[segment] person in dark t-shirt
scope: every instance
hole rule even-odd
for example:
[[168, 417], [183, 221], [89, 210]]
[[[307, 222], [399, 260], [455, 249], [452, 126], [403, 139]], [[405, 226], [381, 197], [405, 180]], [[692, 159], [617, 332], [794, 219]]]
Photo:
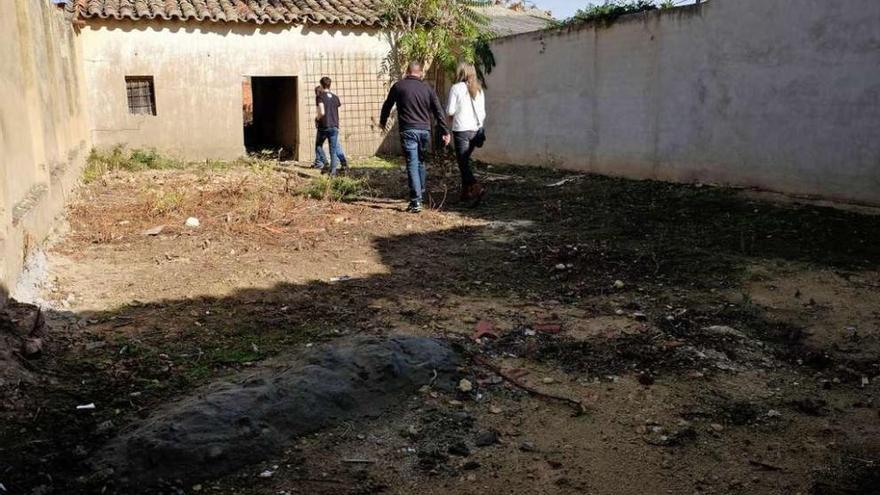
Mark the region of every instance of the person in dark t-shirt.
[[[321, 78], [320, 85], [316, 90], [316, 104], [317, 110], [316, 123], [315, 168], [321, 168], [334, 177], [337, 173], [337, 169], [340, 162], [343, 170], [347, 169], [347, 161], [339, 141], [339, 109], [342, 104], [337, 95], [330, 91], [332, 80], [326, 76]], [[329, 141], [330, 161], [330, 170], [326, 170], [327, 160], [323, 150], [324, 141]]]

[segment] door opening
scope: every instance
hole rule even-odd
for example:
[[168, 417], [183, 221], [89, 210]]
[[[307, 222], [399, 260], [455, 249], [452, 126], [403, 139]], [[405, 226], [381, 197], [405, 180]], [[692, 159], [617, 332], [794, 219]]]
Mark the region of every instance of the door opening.
[[255, 153], [285, 160], [296, 159], [298, 132], [297, 77], [245, 77], [242, 86], [243, 99], [242, 103], [245, 147], [248, 153]]

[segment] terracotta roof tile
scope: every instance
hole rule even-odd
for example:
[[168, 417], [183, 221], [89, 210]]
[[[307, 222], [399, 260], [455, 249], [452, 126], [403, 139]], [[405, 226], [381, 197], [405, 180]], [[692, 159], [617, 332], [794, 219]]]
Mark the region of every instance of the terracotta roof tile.
[[376, 25], [381, 22], [381, 0], [68, 0], [67, 9], [77, 17], [87, 19], [146, 20], [150, 19], [211, 21], [216, 22], [233, 22], [303, 24]]

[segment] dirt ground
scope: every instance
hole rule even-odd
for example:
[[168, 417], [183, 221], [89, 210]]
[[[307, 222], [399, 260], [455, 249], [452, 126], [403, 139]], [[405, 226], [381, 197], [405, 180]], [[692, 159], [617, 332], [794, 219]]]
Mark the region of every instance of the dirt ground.
[[[26, 361], [35, 379], [2, 384], [4, 399], [0, 408], [0, 493], [65, 494], [125, 493], [90, 470], [89, 459], [111, 438], [139, 423], [159, 405], [182, 398], [200, 385], [257, 367], [282, 364], [296, 351], [344, 336], [410, 334], [451, 340], [468, 359], [460, 371], [473, 390], [446, 393], [427, 387], [380, 418], [351, 422], [296, 440], [273, 459], [255, 459], [253, 467], [191, 486], [172, 486], [152, 493], [283, 494], [721, 494], [880, 494], [880, 216], [868, 209], [857, 211], [758, 198], [736, 190], [586, 176], [535, 168], [481, 167], [491, 194], [478, 209], [457, 202], [455, 173], [448, 164], [430, 170], [432, 208], [420, 215], [404, 213], [405, 179], [396, 164], [372, 160], [351, 172], [369, 185], [363, 196], [347, 201], [314, 200], [296, 194], [308, 181], [300, 168], [288, 173], [265, 167], [114, 172], [81, 188], [69, 210], [69, 227], [49, 253], [44, 297], [53, 307], [46, 315], [51, 329], [42, 357]], [[199, 228], [183, 226], [190, 216], [199, 218]]]

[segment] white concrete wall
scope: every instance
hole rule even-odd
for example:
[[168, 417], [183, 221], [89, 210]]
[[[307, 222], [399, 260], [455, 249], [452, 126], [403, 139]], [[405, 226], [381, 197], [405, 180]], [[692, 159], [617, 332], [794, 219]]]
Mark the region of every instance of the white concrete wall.
[[880, 204], [880, 0], [710, 0], [703, 5], [627, 16], [608, 28], [582, 27], [557, 32], [533, 33], [497, 40], [492, 46], [498, 65], [488, 79], [488, 143], [478, 156], [487, 161], [550, 166], [619, 176], [689, 182], [725, 183], [849, 201]]
[[[347, 57], [373, 58], [376, 84], [383, 86], [379, 73], [379, 62], [390, 49], [386, 39], [375, 29], [227, 24], [202, 22], [88, 20], [82, 35], [92, 134], [96, 147], [107, 147], [121, 144], [136, 148], [154, 148], [163, 153], [190, 159], [232, 159], [244, 155], [241, 84], [244, 76], [298, 76], [300, 101], [300, 159], [312, 157], [314, 87], [319, 83], [314, 67], [307, 67], [307, 61], [322, 56], [334, 58]], [[152, 75], [155, 82], [157, 116], [128, 114], [125, 75]], [[372, 154], [383, 138], [377, 129], [357, 129], [359, 133], [374, 133]], [[343, 133], [355, 130], [356, 124], [346, 121], [343, 113]], [[344, 103], [348, 103], [344, 88], [339, 88]], [[308, 73], [314, 80], [305, 80]]]
[[46, 237], [54, 223], [55, 217], [62, 212], [66, 198], [79, 176], [89, 148], [86, 116], [83, 104], [81, 57], [77, 36], [61, 10], [45, 0], [3, 0], [0, 18], [0, 139], [0, 307], [4, 306], [7, 290], [13, 287], [25, 259]]

